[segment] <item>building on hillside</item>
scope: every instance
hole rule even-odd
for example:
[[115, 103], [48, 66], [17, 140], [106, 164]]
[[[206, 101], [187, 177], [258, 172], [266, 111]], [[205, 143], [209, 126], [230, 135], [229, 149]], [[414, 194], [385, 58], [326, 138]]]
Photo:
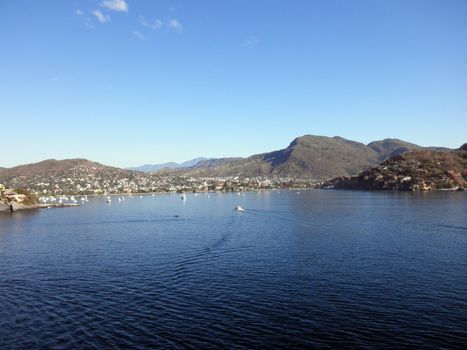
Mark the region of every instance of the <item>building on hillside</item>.
[[8, 200], [6, 201], [12, 202], [12, 201], [20, 203], [24, 201], [25, 200], [27, 196], [23, 194], [19, 194], [12, 189], [5, 189], [3, 192], [3, 196]]

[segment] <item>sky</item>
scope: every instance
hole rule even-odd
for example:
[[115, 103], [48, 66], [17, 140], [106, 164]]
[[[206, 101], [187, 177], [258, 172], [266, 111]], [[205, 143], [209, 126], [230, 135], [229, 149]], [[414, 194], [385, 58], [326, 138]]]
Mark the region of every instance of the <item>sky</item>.
[[340, 1], [336, 0], [198, 0], [99, 0], [51, 1], [1, 0], [0, 5], [0, 126], [3, 147], [0, 166], [7, 167], [49, 159], [84, 158], [110, 165], [125, 167], [174, 161], [180, 162], [200, 156], [213, 157], [245, 156], [284, 148], [296, 137], [306, 134], [343, 137], [365, 143], [386, 138], [396, 138], [426, 146], [460, 147], [467, 139], [467, 0]]

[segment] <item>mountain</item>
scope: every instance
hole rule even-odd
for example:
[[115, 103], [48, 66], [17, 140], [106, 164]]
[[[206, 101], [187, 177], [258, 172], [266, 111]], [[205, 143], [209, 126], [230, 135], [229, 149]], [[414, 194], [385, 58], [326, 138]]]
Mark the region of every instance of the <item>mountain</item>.
[[[160, 165], [148, 165], [132, 169], [143, 170], [147, 173], [138, 172], [140, 178], [148, 176], [159, 167], [158, 175], [176, 176], [213, 177], [237, 176], [242, 177], [283, 177], [310, 180], [326, 180], [341, 176], [351, 176], [377, 165], [382, 161], [409, 151], [417, 150], [450, 151], [442, 148], [426, 148], [397, 139], [388, 139], [372, 142], [367, 145], [336, 136], [332, 137], [309, 135], [304, 135], [293, 140], [286, 148], [275, 151], [253, 155], [246, 158], [227, 158], [211, 159], [197, 158], [181, 164], [173, 163], [168, 163]], [[110, 167], [83, 159], [73, 159], [57, 161], [52, 159], [33, 164], [19, 166], [8, 169], [0, 169], [0, 182], [7, 176], [11, 177], [26, 176], [34, 176], [59, 173], [62, 178], [68, 175], [72, 178], [77, 174], [99, 174], [111, 181], [112, 177], [119, 179], [135, 177], [135, 171]]]
[[423, 147], [417, 145], [412, 143], [407, 142], [397, 139], [388, 138], [383, 140], [378, 141], [374, 141], [368, 144], [369, 149], [370, 148], [378, 154], [378, 159], [383, 160], [405, 152], [413, 150], [422, 149]]
[[226, 176], [252, 177], [259, 176], [279, 176], [322, 180], [340, 176], [348, 176], [353, 175], [372, 166], [377, 165], [380, 161], [413, 149], [423, 149], [423, 147], [396, 139], [387, 139], [380, 141], [374, 141], [367, 145], [358, 142], [347, 140], [341, 137], [330, 137], [311, 135], [305, 135], [295, 139], [286, 148], [276, 151], [251, 156], [247, 158], [223, 158], [200, 162], [195, 166], [183, 169], [165, 171], [166, 174], [175, 173], [193, 176], [213, 177]]
[[208, 159], [208, 158], [200, 157], [181, 163], [171, 162], [159, 164], [147, 164], [137, 167], [126, 168], [129, 170], [133, 170], [147, 172], [155, 172], [164, 169], [173, 169], [190, 167], [196, 165], [198, 162], [203, 161]]
[[21, 165], [10, 168], [0, 168], [0, 176], [6, 177], [7, 176], [31, 176], [46, 175], [54, 173], [68, 172], [73, 170], [80, 169], [92, 172], [100, 171], [106, 169], [112, 169], [116, 171], [121, 171], [121, 169], [107, 166], [84, 159], [71, 159], [61, 160], [49, 159], [36, 163]]
[[7, 187], [16, 188], [33, 189], [38, 192], [45, 193], [83, 193], [87, 194], [108, 192], [123, 191], [127, 188], [135, 187], [135, 183], [143, 184], [145, 188], [153, 186], [152, 179], [148, 179], [146, 174], [139, 172], [122, 169], [104, 165], [84, 159], [72, 159], [60, 160], [50, 159], [36, 163], [23, 165], [0, 170], [0, 183], [4, 183]]
[[387, 159], [406, 152], [416, 150], [426, 149], [436, 151], [448, 151], [448, 148], [438, 147], [424, 147], [397, 139], [389, 138], [379, 141], [374, 141], [368, 144], [368, 147], [377, 153], [380, 161]]
[[323, 184], [322, 187], [327, 188], [347, 189], [370, 190], [391, 190], [422, 191], [442, 189], [467, 189], [467, 147], [465, 143], [462, 147], [457, 150], [444, 151], [422, 150], [417, 150], [404, 153], [393, 157], [383, 162], [378, 166], [372, 168], [362, 172], [356, 176], [348, 177], [338, 177]]

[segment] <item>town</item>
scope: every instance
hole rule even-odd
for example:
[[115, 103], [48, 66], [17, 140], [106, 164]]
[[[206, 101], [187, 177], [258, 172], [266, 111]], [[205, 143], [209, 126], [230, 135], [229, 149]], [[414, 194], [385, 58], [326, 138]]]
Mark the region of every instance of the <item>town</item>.
[[170, 193], [201, 192], [217, 191], [228, 192], [237, 192], [270, 189], [301, 189], [314, 187], [315, 183], [310, 180], [303, 180], [284, 177], [275, 177], [271, 178], [261, 177], [250, 178], [230, 177], [204, 177], [168, 176], [130, 171], [126, 171], [118, 176], [114, 172], [108, 173], [82, 173], [77, 176], [51, 174], [35, 176], [20, 176], [3, 182], [9, 188], [19, 188], [24, 189], [40, 197], [71, 195], [98, 195], [121, 194], [152, 193]]

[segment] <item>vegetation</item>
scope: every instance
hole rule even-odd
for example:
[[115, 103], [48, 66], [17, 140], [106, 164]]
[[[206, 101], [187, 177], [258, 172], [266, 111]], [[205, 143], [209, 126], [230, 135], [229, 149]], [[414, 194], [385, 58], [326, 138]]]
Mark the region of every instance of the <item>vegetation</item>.
[[467, 150], [460, 148], [461, 149], [448, 152], [430, 151], [425, 150], [408, 152], [392, 158], [382, 163], [378, 166], [362, 172], [358, 176], [336, 178], [323, 184], [322, 187], [327, 187], [351, 189], [376, 190], [397, 190], [420, 191], [447, 189], [463, 189], [467, 188]]
[[30, 191], [23, 189], [15, 189], [15, 192], [19, 194], [22, 194], [26, 196], [24, 200], [21, 202], [25, 205], [34, 205], [39, 203], [38, 197], [33, 193]]
[[267, 153], [255, 155], [247, 158], [231, 158], [213, 159], [199, 163], [194, 167], [178, 170], [165, 171], [166, 174], [183, 174], [189, 176], [238, 176], [242, 177], [265, 176], [282, 176], [302, 179], [325, 180], [339, 176], [350, 176], [376, 165], [384, 160], [407, 151], [423, 149], [423, 147], [396, 139], [388, 139], [373, 142], [367, 145], [345, 139], [341, 137], [330, 137], [306, 135], [292, 141], [288, 147], [284, 149]]

